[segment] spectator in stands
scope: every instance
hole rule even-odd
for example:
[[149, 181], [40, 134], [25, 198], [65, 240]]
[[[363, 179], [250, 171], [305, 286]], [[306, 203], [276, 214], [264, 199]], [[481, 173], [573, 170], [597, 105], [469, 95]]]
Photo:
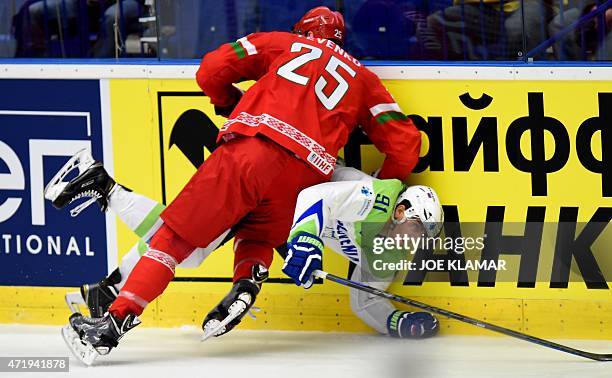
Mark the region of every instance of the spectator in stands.
[[426, 27], [425, 1], [419, 0], [404, 1], [386, 0], [353, 0], [349, 3], [345, 3], [345, 10], [344, 15], [347, 20], [347, 45], [353, 55], [360, 59], [418, 59], [420, 54], [416, 46], [415, 32], [418, 27]]
[[[61, 56], [57, 53], [53, 53], [47, 42], [53, 40], [64, 39], [82, 32], [76, 23], [85, 21], [78, 18], [84, 12], [87, 16], [90, 26], [87, 32], [95, 34], [99, 20], [99, 30], [96, 41], [89, 51], [89, 56], [101, 58], [115, 56], [115, 25], [117, 20], [119, 36], [118, 41], [120, 48], [127, 35], [139, 30], [140, 26], [138, 19], [145, 0], [89, 0], [28, 0], [23, 5], [18, 13], [13, 19], [14, 31], [17, 41], [17, 57], [38, 57]], [[89, 46], [89, 35], [82, 36]], [[85, 57], [88, 51], [82, 51], [79, 57]], [[81, 6], [86, 6], [86, 11], [81, 13]]]
[[[608, 8], [601, 16], [596, 16], [592, 18], [580, 27], [565, 34], [560, 39], [554, 46], [555, 57], [560, 60], [585, 60], [589, 59], [606, 60], [612, 59], [612, 20], [612, 8]], [[557, 14], [549, 25], [549, 32], [551, 36], [557, 35], [565, 28], [580, 18], [597, 9], [597, 2], [594, 0], [589, 0], [585, 2], [574, 3], [574, 6], [561, 13]]]
[[14, 57], [16, 50], [16, 41], [12, 29], [12, 18], [16, 13], [16, 12], [26, 0], [12, 0], [8, 1], [0, 1], [0, 57], [5, 58]]
[[[519, 6], [523, 6], [522, 15], [520, 9], [510, 15], [505, 22], [505, 26], [507, 35], [508, 51], [508, 58], [513, 59], [520, 58], [536, 47], [548, 37], [548, 33], [547, 26], [558, 12], [558, 8], [555, 4], [555, 2], [568, 0], [524, 0]], [[536, 59], [547, 59], [543, 53], [533, 57]], [[523, 47], [523, 36], [525, 39], [525, 44]], [[517, 54], [520, 50], [522, 54]]]
[[[121, 14], [119, 5], [116, 1], [102, 0], [88, 0], [88, 3], [92, 5], [100, 1], [104, 3], [106, 8], [102, 16], [99, 34], [97, 40], [92, 49], [91, 55], [96, 58], [115, 57], [116, 49], [115, 42], [115, 21], [118, 20], [117, 31], [122, 33], [121, 37], [116, 42], [121, 43], [130, 34], [140, 31], [140, 24], [138, 20], [141, 10], [144, 5], [144, 0], [121, 0]], [[125, 29], [121, 31], [121, 15], [123, 18], [123, 25]], [[123, 47], [117, 46], [120, 49], [119, 54]]]
[[612, 60], [612, 8], [608, 8], [604, 13], [605, 25], [602, 27], [605, 27], [605, 37], [601, 44], [598, 47], [598, 54], [599, 54], [598, 58], [602, 60]]
[[[427, 28], [420, 33], [419, 38], [430, 59], [466, 60], [511, 60], [520, 59], [523, 55], [523, 30], [525, 34], [528, 49], [537, 45], [543, 39], [538, 37], [538, 31], [545, 30], [541, 28], [543, 20], [552, 19], [552, 7], [544, 0], [523, 0], [524, 12], [520, 11], [521, 1], [517, 0], [504, 1], [496, 0], [455, 0], [453, 5], [432, 14], [428, 17]], [[523, 19], [526, 25], [523, 29]]]
[[45, 57], [49, 56], [50, 50], [47, 45], [47, 40], [49, 36], [59, 34], [60, 28], [68, 27], [74, 23], [78, 14], [78, 0], [28, 0], [23, 5], [14, 19], [17, 48], [16, 56], [25, 57]]

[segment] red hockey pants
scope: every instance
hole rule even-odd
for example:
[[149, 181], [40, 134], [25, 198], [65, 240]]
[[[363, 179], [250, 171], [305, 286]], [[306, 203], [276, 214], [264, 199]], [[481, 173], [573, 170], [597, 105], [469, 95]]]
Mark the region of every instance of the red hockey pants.
[[325, 178], [281, 146], [263, 137], [238, 137], [223, 144], [205, 161], [176, 198], [161, 215], [165, 223], [150, 241], [150, 249], [137, 264], [110, 310], [122, 317], [130, 313], [140, 314], [148, 303], [160, 295], [174, 276], [174, 267], [188, 257], [195, 247], [205, 247], [226, 230], [236, 225], [234, 269], [234, 280], [250, 276], [252, 266], [259, 263], [269, 267], [273, 257], [273, 248], [285, 242], [291, 226], [297, 196], [302, 189], [323, 182]]

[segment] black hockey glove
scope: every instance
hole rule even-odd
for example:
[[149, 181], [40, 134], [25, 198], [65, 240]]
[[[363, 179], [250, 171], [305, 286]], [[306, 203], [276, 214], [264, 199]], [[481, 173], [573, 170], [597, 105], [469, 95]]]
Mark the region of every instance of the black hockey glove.
[[214, 106], [215, 114], [226, 118], [230, 118], [229, 117], [241, 99], [244, 92], [238, 88], [234, 87], [236, 89], [235, 93], [236, 93], [234, 100], [232, 104], [227, 106], [218, 106], [216, 105]]

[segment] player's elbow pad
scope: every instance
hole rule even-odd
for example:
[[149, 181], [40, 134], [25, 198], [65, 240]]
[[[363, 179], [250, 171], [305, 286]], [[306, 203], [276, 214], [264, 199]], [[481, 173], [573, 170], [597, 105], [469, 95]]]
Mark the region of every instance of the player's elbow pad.
[[206, 70], [201, 65], [196, 74], [196, 82], [197, 82], [199, 86], [205, 94], [207, 93], [211, 83], [211, 78], [210, 76], [206, 74]]

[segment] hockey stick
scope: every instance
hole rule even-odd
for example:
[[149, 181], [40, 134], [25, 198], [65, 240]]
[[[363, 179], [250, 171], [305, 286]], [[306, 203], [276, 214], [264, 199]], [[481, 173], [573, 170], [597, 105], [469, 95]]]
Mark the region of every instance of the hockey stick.
[[600, 361], [612, 361], [612, 354], [601, 354], [584, 351], [576, 349], [506, 328], [482, 321], [450, 311], [439, 308], [414, 300], [395, 295], [385, 291], [377, 289], [361, 283], [339, 277], [326, 272], [316, 270], [315, 275], [316, 277], [329, 280], [339, 284], [363, 291], [401, 303], [422, 309], [429, 312], [444, 316], [479, 327], [543, 346], [593, 360]]

